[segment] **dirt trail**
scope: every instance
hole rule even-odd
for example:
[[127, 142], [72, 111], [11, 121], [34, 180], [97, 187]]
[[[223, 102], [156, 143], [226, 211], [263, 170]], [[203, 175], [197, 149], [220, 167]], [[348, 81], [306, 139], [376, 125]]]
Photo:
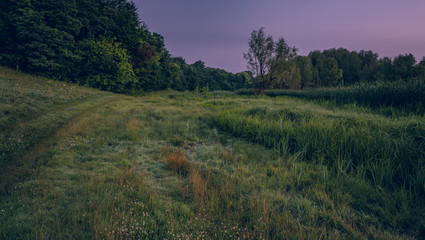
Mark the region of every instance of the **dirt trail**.
[[15, 128], [20, 127], [24, 125], [27, 125], [32, 122], [38, 121], [41, 119], [46, 117], [46, 116], [54, 114], [65, 110], [68, 109], [73, 106], [86, 102], [93, 101], [97, 101], [97, 100], [109, 96], [91, 96], [86, 98], [77, 100], [71, 102], [60, 104], [59, 105], [52, 108], [49, 108], [44, 111], [40, 112], [33, 115], [25, 116], [20, 119], [14, 123], [10, 124], [11, 125], [2, 126], [3, 129], [0, 129], [0, 134], [3, 134], [9, 131], [13, 131]]
[[[60, 125], [51, 131], [50, 135], [43, 136], [41, 141], [31, 143], [24, 152], [15, 158], [10, 164], [0, 171], [0, 194], [4, 194], [8, 192], [11, 186], [31, 175], [32, 171], [40, 164], [39, 160], [55, 143], [74, 123], [85, 116], [92, 114], [96, 110], [104, 107], [123, 98], [123, 96], [117, 95], [112, 96], [94, 99], [86, 99], [82, 102], [74, 103], [74, 106], [71, 104], [56, 108], [57, 112], [53, 112], [53, 110], [49, 110], [46, 114], [56, 114], [60, 115], [63, 112], [70, 111], [69, 108], [78, 109], [77, 113], [74, 113]], [[43, 122], [46, 118], [44, 113], [43, 115], [36, 119], [24, 123], [20, 126], [24, 129], [31, 129], [33, 123], [39, 121]], [[45, 124], [49, 124], [47, 121]]]

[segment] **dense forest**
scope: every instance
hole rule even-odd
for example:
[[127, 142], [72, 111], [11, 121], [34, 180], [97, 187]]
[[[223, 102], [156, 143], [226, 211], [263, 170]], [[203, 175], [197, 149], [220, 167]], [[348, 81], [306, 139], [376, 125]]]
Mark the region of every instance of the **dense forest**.
[[246, 72], [233, 74], [220, 69], [208, 68], [200, 61], [190, 65], [181, 58], [173, 58], [165, 47], [164, 40], [160, 34], [150, 32], [148, 28], [139, 18], [135, 4], [124, 0], [28, 0], [24, 1], [10, 0], [0, 0], [0, 64], [34, 74], [44, 75], [65, 81], [73, 82], [105, 90], [122, 93], [132, 93], [142, 91], [150, 91], [167, 89], [184, 90], [206, 89], [217, 90], [232, 90], [249, 86], [251, 76]]

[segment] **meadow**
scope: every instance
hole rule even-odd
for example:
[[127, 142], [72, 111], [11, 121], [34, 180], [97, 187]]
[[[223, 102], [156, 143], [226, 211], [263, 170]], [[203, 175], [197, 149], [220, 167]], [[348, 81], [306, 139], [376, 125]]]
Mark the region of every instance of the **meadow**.
[[136, 96], [114, 94], [25, 74], [0, 67], [0, 238], [5, 239], [421, 239], [425, 234], [425, 116], [420, 112], [388, 105], [382, 106], [359, 105], [351, 102], [335, 104], [333, 100], [288, 97], [242, 96], [226, 92], [200, 93], [165, 91]]

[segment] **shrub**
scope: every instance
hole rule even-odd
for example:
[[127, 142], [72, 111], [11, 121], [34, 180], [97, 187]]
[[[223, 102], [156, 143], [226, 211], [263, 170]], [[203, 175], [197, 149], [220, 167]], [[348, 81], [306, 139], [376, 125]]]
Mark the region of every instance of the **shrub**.
[[253, 89], [239, 89], [241, 90], [237, 90], [235, 93], [238, 95], [248, 96], [255, 95], [255, 94]]

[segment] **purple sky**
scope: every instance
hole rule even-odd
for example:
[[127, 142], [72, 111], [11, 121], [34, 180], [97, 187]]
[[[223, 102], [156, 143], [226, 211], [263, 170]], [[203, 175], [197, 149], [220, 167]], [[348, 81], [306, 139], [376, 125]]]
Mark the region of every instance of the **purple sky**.
[[371, 50], [378, 53], [380, 57], [387, 56], [391, 58], [399, 54], [412, 53], [419, 62], [425, 54], [425, 0], [285, 0], [134, 0], [139, 9], [140, 18], [148, 25], [150, 31], [159, 33], [164, 36], [166, 47], [173, 56], [182, 56], [189, 64], [201, 59], [207, 66], [220, 68], [233, 72], [246, 71], [246, 64], [242, 56], [248, 49], [247, 43], [251, 32], [265, 26], [265, 32], [273, 36], [276, 41], [280, 37], [284, 37], [291, 46], [297, 46], [300, 55], [306, 55], [313, 50], [320, 50], [343, 47], [353, 51], [366, 50]]

